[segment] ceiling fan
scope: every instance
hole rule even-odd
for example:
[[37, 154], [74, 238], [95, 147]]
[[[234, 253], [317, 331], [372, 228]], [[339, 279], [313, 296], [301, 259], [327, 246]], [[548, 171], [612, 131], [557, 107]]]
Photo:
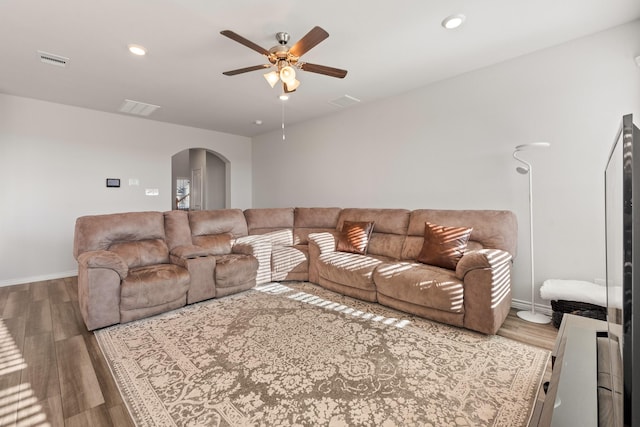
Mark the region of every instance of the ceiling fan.
[[272, 88], [281, 80], [284, 92], [289, 93], [295, 91], [301, 83], [296, 78], [295, 68], [302, 70], [338, 78], [343, 78], [348, 74], [346, 70], [300, 61], [300, 57], [330, 36], [322, 27], [316, 26], [309, 31], [306, 35], [291, 47], [286, 46], [290, 37], [287, 32], [279, 32], [274, 35], [279, 44], [267, 50], [232, 31], [228, 30], [221, 31], [221, 34], [260, 53], [268, 59], [269, 63], [223, 72], [224, 75], [230, 76], [253, 71], [275, 67], [275, 70], [263, 75]]

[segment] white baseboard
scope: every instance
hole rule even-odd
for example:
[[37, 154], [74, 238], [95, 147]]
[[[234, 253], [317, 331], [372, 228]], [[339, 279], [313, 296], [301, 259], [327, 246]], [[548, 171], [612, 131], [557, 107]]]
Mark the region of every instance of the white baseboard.
[[[531, 310], [531, 301], [526, 301], [513, 299], [511, 306], [519, 310]], [[552, 315], [552, 308], [548, 305], [535, 304], [536, 311], [550, 316]]]
[[27, 283], [37, 282], [49, 280], [59, 279], [68, 277], [72, 277], [77, 275], [77, 270], [55, 273], [44, 275], [13, 279], [4, 280], [0, 280], [0, 287], [10, 286], [15, 285]]

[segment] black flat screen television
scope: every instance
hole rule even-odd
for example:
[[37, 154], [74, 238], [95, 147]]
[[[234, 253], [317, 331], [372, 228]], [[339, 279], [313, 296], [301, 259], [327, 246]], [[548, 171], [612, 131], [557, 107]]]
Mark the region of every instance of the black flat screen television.
[[628, 426], [640, 427], [640, 307], [640, 225], [640, 131], [633, 123], [632, 115], [625, 115], [609, 156], [605, 171], [606, 274], [607, 298], [607, 312], [610, 370], [610, 381], [612, 412], [607, 408], [607, 424], [617, 427]]

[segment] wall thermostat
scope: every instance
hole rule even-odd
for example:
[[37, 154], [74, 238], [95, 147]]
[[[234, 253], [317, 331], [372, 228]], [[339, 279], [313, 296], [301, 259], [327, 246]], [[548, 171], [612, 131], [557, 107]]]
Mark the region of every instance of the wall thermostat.
[[106, 187], [120, 187], [120, 179], [112, 178], [107, 178], [106, 181]]

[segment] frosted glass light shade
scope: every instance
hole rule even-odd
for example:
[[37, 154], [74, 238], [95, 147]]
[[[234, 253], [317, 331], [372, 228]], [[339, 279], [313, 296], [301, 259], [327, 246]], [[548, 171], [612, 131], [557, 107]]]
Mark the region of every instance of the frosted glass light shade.
[[264, 75], [265, 78], [272, 88], [275, 87], [276, 84], [279, 80], [279, 74], [275, 71], [273, 71], [265, 74]]
[[295, 80], [296, 74], [294, 69], [290, 66], [284, 66], [280, 71], [280, 79], [285, 83], [290, 84], [294, 82]]
[[296, 90], [299, 87], [300, 83], [301, 82], [295, 79], [291, 82], [285, 83], [287, 91], [291, 92]]

